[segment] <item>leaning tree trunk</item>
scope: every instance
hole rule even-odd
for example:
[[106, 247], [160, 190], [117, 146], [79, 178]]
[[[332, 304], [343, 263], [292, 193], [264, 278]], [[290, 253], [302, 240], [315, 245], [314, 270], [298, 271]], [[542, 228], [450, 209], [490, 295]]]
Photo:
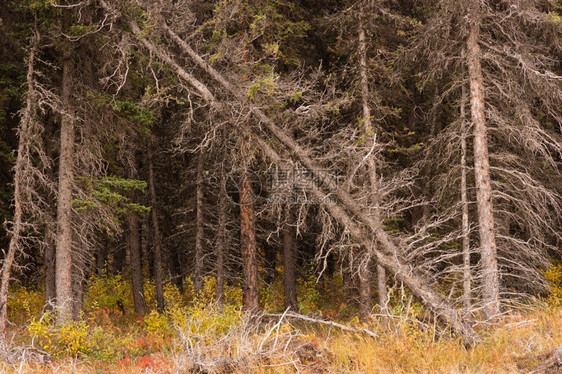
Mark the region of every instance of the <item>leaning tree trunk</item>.
[[164, 310], [165, 305], [164, 302], [163, 284], [162, 267], [161, 244], [160, 232], [158, 223], [157, 206], [154, 177], [151, 143], [149, 140], [148, 147], [148, 158], [149, 180], [149, 189], [151, 204], [151, 210], [153, 234], [154, 262], [155, 290], [157, 305], [157, 309], [161, 314]]
[[70, 46], [66, 45], [63, 60], [62, 97], [61, 97], [63, 112], [61, 116], [60, 145], [59, 172], [57, 214], [56, 257], [56, 289], [57, 323], [63, 324], [71, 320], [73, 308], [72, 265], [72, 245], [73, 247], [71, 218], [72, 212], [72, 196], [74, 173], [74, 153], [75, 131], [74, 121], [72, 110], [71, 96], [74, 82], [73, 77], [74, 63]]
[[241, 174], [240, 189], [240, 213], [241, 235], [241, 244], [242, 260], [244, 279], [244, 306], [246, 310], [251, 313], [258, 311], [259, 307], [258, 278], [257, 253], [255, 233], [255, 216], [253, 204], [253, 189], [247, 168], [248, 164], [246, 154], [248, 145], [245, 139], [241, 147], [242, 158], [244, 163]]
[[284, 207], [285, 217], [284, 227], [282, 232], [283, 246], [283, 259], [284, 265], [283, 272], [284, 298], [285, 308], [290, 308], [294, 311], [297, 311], [296, 271], [296, 231], [293, 225], [294, 221], [292, 213], [289, 205]]
[[204, 190], [203, 179], [205, 156], [203, 149], [201, 149], [198, 158], [196, 170], [196, 221], [195, 244], [195, 261], [193, 273], [193, 284], [195, 293], [199, 295], [203, 289], [203, 266], [204, 246], [203, 242], [204, 238], [204, 216], [203, 212], [204, 208]]
[[472, 0], [469, 13], [470, 30], [467, 42], [467, 54], [468, 76], [470, 84], [470, 91], [471, 113], [473, 125], [473, 138], [474, 167], [480, 244], [480, 251], [482, 267], [482, 288], [484, 308], [484, 313], [488, 319], [499, 314], [500, 309], [499, 296], [499, 282], [497, 260], [497, 250], [495, 233], [491, 182], [487, 138], [487, 129], [485, 115], [485, 104], [483, 88], [483, 78], [480, 60], [481, 56], [480, 48], [478, 43], [481, 18], [479, 9], [480, 3], [476, 0]]
[[0, 293], [0, 333], [4, 332], [7, 321], [7, 309], [9, 286], [12, 268], [15, 257], [21, 246], [21, 238], [23, 226], [23, 212], [22, 205], [24, 197], [22, 195], [22, 189], [25, 185], [25, 181], [23, 175], [26, 162], [25, 160], [28, 155], [29, 151], [28, 145], [30, 124], [33, 119], [34, 105], [35, 105], [34, 68], [35, 54], [37, 50], [39, 42], [39, 34], [36, 33], [33, 38], [27, 68], [27, 84], [26, 107], [23, 113], [18, 133], [19, 137], [18, 142], [18, 152], [16, 158], [16, 163], [14, 169], [14, 210], [13, 223], [10, 232], [11, 236], [8, 249], [2, 263]]

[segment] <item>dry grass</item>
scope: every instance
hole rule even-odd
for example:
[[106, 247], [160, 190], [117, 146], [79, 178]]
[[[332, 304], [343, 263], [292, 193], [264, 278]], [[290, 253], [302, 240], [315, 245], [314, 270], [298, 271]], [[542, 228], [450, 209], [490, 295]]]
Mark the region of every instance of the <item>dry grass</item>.
[[[411, 320], [397, 319], [388, 326], [374, 320], [366, 326], [380, 335], [376, 338], [361, 334], [341, 331], [316, 325], [271, 321], [258, 324], [253, 320], [236, 316], [233, 327], [225, 329], [220, 324], [214, 325], [221, 319], [211, 311], [204, 320], [188, 319], [179, 335], [176, 351], [122, 360], [114, 363], [98, 362], [88, 358], [81, 360], [56, 360], [46, 363], [7, 361], [0, 364], [0, 372], [13, 373], [195, 373], [414, 373], [562, 373], [562, 367], [548, 358], [556, 347], [562, 347], [562, 308], [550, 306], [529, 313], [515, 313], [506, 317], [496, 327], [483, 329], [484, 342], [467, 350], [458, 339], [437, 334], [444, 333], [430, 329], [421, 329]], [[4, 345], [2, 353], [16, 352]]]

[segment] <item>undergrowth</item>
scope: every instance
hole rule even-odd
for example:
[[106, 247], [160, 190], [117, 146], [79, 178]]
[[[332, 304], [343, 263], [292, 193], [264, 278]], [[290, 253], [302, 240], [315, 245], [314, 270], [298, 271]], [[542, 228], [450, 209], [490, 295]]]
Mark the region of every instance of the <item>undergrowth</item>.
[[[318, 373], [516, 373], [537, 370], [554, 348], [562, 346], [562, 266], [558, 265], [545, 272], [552, 285], [550, 295], [527, 306], [526, 310], [513, 310], [494, 326], [480, 326], [479, 331], [484, 338], [482, 343], [472, 348], [466, 348], [460, 339], [451, 335], [445, 328], [420, 320], [423, 310], [419, 304], [411, 301], [404, 303], [404, 295], [395, 290], [391, 293], [390, 316], [361, 321], [353, 317], [356, 309], [348, 304], [341, 278], [337, 276], [318, 285], [311, 274], [299, 280], [299, 308], [302, 313], [373, 331], [377, 337], [344, 331], [296, 319], [273, 317], [266, 314], [250, 317], [242, 311], [242, 290], [236, 285], [227, 285], [223, 305], [215, 303], [215, 278], [206, 278], [203, 291], [195, 298], [192, 283], [187, 281], [183, 293], [170, 283], [165, 285], [166, 308], [163, 313], [157, 313], [153, 283], [144, 283], [148, 313], [142, 318], [134, 314], [129, 280], [118, 276], [93, 277], [89, 280], [84, 299], [84, 310], [79, 320], [60, 326], [56, 324], [54, 311], [43, 311], [43, 291], [18, 286], [13, 289], [9, 303], [10, 331], [0, 343], [0, 372], [49, 373], [53, 372], [116, 373], [156, 372], [161, 373], [193, 372]], [[282, 282], [278, 279], [261, 290], [261, 303], [267, 313], [282, 313]], [[333, 292], [319, 292], [319, 287], [329, 287]]]

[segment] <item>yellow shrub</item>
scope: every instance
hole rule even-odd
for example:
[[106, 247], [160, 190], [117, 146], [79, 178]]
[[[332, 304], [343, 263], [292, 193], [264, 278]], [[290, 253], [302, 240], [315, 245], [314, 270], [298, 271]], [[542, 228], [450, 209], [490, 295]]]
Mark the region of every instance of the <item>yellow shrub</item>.
[[145, 328], [149, 333], [154, 334], [158, 336], [163, 337], [169, 334], [170, 330], [168, 322], [168, 318], [165, 314], [161, 314], [154, 310], [144, 318]]
[[100, 309], [107, 309], [111, 311], [118, 312], [124, 310], [131, 313], [133, 309], [131, 286], [119, 275], [113, 276], [95, 276], [91, 277], [85, 294], [84, 309], [87, 311], [92, 311]]
[[37, 290], [30, 290], [22, 286], [18, 286], [9, 292], [8, 307], [7, 305], [9, 320], [18, 325], [28, 321], [32, 318], [40, 316], [43, 310], [45, 297], [44, 296], [44, 292]]
[[76, 356], [81, 353], [87, 353], [90, 349], [88, 341], [89, 331], [89, 326], [85, 321], [71, 322], [59, 327], [54, 324], [55, 320], [55, 314], [51, 312], [47, 312], [38, 320], [34, 318], [30, 323], [27, 329], [31, 335], [33, 340], [33, 344], [44, 351], [57, 356], [66, 356], [64, 355]]
[[562, 304], [562, 263], [554, 266], [545, 272], [545, 278], [550, 282], [551, 288], [551, 294], [549, 298], [549, 302], [554, 306], [558, 306]]

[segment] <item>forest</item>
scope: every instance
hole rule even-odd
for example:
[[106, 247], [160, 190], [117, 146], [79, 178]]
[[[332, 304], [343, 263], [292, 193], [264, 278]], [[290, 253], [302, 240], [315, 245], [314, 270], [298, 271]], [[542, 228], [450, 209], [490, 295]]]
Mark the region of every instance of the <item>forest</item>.
[[0, 373], [562, 373], [562, 0], [2, 0], [0, 14]]

